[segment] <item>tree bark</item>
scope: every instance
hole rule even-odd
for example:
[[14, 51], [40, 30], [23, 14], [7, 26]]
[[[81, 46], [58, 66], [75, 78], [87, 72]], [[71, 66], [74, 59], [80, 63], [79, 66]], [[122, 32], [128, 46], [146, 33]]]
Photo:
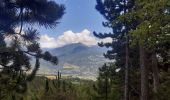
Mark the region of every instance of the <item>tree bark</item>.
[[152, 54], [152, 65], [153, 79], [153, 87], [154, 85], [153, 89], [154, 93], [157, 93], [158, 92], [159, 82], [159, 73], [157, 61], [156, 54]]
[[146, 54], [144, 46], [140, 44], [140, 48], [139, 46], [140, 52], [140, 63], [141, 77], [141, 100], [148, 100], [148, 76], [147, 78], [148, 74], [148, 70], [146, 64], [146, 60], [145, 62], [146, 58]]
[[129, 39], [127, 35], [126, 38], [126, 55], [125, 68], [125, 82], [124, 95], [124, 100], [129, 100]]
[[[125, 65], [125, 84], [124, 87], [125, 85], [124, 90], [124, 100], [129, 100], [129, 35], [127, 31], [128, 31], [127, 28], [125, 34], [126, 36], [126, 45], [125, 50], [126, 48], [125, 54], [126, 52]], [[126, 8], [126, 0], [123, 0], [124, 4], [124, 14], [126, 14], [127, 13]], [[124, 19], [124, 25], [126, 28], [128, 27], [126, 23], [126, 19]]]

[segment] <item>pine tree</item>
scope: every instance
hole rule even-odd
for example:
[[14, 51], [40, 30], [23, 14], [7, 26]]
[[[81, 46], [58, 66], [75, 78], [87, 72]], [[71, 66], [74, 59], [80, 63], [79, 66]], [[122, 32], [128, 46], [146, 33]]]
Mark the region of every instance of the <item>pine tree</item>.
[[[43, 26], [47, 28], [52, 28], [58, 24], [58, 20], [62, 17], [64, 13], [64, 9], [65, 9], [63, 5], [56, 4], [54, 1], [42, 0], [0, 0], [0, 39], [1, 37], [0, 44], [0, 63], [1, 67], [0, 76], [0, 85], [1, 83], [0, 90], [0, 94], [2, 98], [5, 95], [9, 92], [16, 91], [20, 93], [26, 92], [27, 88], [27, 81], [31, 81], [34, 77], [40, 65], [39, 63], [39, 59], [41, 58], [54, 64], [58, 63], [57, 57], [53, 56], [52, 56], [47, 52], [43, 53], [38, 43], [39, 35], [38, 31], [32, 27], [30, 26], [36, 26], [34, 25]], [[30, 63], [30, 58], [35, 58], [36, 60], [35, 65], [33, 68]], [[10, 41], [10, 45], [8, 42], [7, 44], [3, 41], [8, 38]], [[33, 69], [31, 73], [27, 73], [32, 69]], [[16, 29], [19, 28], [19, 30]]]
[[[156, 0], [158, 1], [150, 0], [137, 0], [136, 3], [136, 7], [135, 11], [130, 12], [130, 14], [135, 16], [139, 19], [137, 19], [140, 24], [138, 25], [136, 29], [132, 30], [133, 43], [134, 42], [139, 43], [140, 58], [141, 76], [141, 100], [148, 100], [152, 98], [149, 98], [149, 77], [147, 77], [151, 75], [149, 75], [152, 71], [153, 81], [153, 90], [156, 94], [158, 92], [159, 82], [159, 70], [158, 70], [159, 60], [157, 56], [159, 55], [160, 57], [164, 59], [165, 55], [164, 58], [161, 53], [162, 52], [166, 52], [168, 50], [162, 48], [169, 48], [167, 47], [168, 39], [169, 38], [167, 35], [168, 33], [164, 31], [165, 27], [169, 26], [169, 5], [169, 1], [167, 0]], [[159, 46], [161, 45], [159, 44], [165, 44], [163, 45]], [[150, 65], [152, 69], [149, 68]], [[149, 62], [151, 61], [152, 63]]]
[[[105, 55], [105, 57], [111, 59], [115, 59], [117, 67], [123, 69], [125, 72], [125, 83], [124, 96], [124, 100], [128, 100], [129, 98], [129, 37], [130, 37], [128, 33], [130, 30], [135, 28], [137, 24], [137, 22], [135, 21], [131, 23], [129, 23], [126, 19], [124, 15], [128, 12], [134, 9], [134, 0], [107, 0], [103, 1], [101, 0], [97, 0], [97, 4], [96, 9], [106, 18], [107, 22], [103, 22], [103, 26], [108, 27], [113, 29], [113, 33], [107, 33], [101, 34], [103, 33], [96, 34], [98, 33], [94, 32], [94, 35], [100, 38], [105, 38], [109, 37], [112, 38], [113, 42], [111, 43], [99, 43], [99, 46], [103, 46], [110, 47], [113, 49], [108, 51]], [[126, 62], [123, 62], [124, 61]]]
[[[130, 100], [133, 99], [132, 94], [134, 95], [141, 95], [141, 100], [149, 100], [153, 99], [154, 100], [159, 98], [153, 98], [154, 94], [158, 95], [159, 91], [158, 92], [160, 85], [162, 88], [162, 84], [167, 82], [167, 80], [161, 81], [161, 85], [160, 82], [162, 73], [166, 73], [169, 69], [170, 65], [169, 60], [169, 48], [170, 50], [169, 43], [169, 31], [170, 13], [169, 9], [170, 1], [168, 0], [136, 0], [132, 3], [134, 8], [128, 9], [126, 13], [123, 13], [119, 8], [119, 3], [123, 4], [122, 0], [115, 1], [117, 0], [97, 0], [97, 8], [104, 17], [105, 17], [108, 22], [102, 24], [106, 27], [113, 28], [113, 33], [117, 33], [117, 37], [113, 36], [116, 34], [106, 33], [105, 34], [99, 33], [100, 34], [94, 33], [97, 37], [102, 38], [111, 37], [114, 41], [111, 43], [101, 43], [98, 45], [114, 48], [114, 49], [107, 52], [105, 56], [111, 59], [116, 58], [116, 66], [122, 69], [125, 64], [125, 58], [127, 51], [125, 54], [125, 48], [126, 48], [125, 44], [127, 41], [126, 34], [120, 34], [120, 31], [125, 21], [128, 26], [129, 31], [125, 31], [128, 33], [129, 39], [131, 46], [129, 49], [129, 56], [130, 60], [129, 63], [131, 67], [130, 72], [131, 70], [130, 77], [134, 79], [130, 80]], [[140, 80], [139, 79], [139, 75], [141, 76], [141, 82], [136, 82]], [[117, 8], [116, 10], [112, 9], [116, 6], [113, 5], [116, 4]], [[115, 12], [120, 11], [121, 15]], [[119, 24], [119, 28], [115, 26]], [[137, 88], [141, 85], [141, 89]], [[149, 89], [153, 88], [153, 92]], [[133, 100], [139, 99], [139, 96], [137, 98]], [[119, 53], [123, 51], [123, 54]], [[117, 38], [120, 36], [122, 38]], [[119, 73], [122, 75], [124, 73]], [[137, 67], [140, 66], [140, 69]], [[120, 48], [121, 46], [122, 44], [122, 48]], [[116, 30], [119, 29], [119, 31]], [[141, 90], [141, 92], [138, 91]]]
[[109, 97], [111, 89], [111, 80], [110, 82], [111, 78], [110, 76], [111, 72], [110, 74], [111, 70], [110, 69], [111, 67], [106, 65], [105, 63], [100, 69], [99, 67], [99, 73], [98, 80], [96, 85], [94, 85], [94, 89], [97, 93], [98, 95], [97, 99], [98, 98], [102, 100], [110, 100], [110, 97]]

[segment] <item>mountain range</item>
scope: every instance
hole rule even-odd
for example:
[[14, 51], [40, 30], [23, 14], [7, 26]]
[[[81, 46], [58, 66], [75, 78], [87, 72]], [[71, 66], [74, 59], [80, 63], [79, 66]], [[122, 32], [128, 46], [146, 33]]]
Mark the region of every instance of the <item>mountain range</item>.
[[98, 70], [98, 68], [102, 66], [105, 62], [109, 62], [108, 61], [105, 57], [104, 59], [103, 53], [107, 51], [105, 50], [107, 49], [96, 46], [87, 46], [83, 44], [79, 43], [74, 43], [76, 44], [72, 44], [66, 45], [62, 47], [52, 49], [48, 49], [49, 52], [53, 55], [57, 56], [59, 61], [58, 65], [52, 65], [51, 63], [41, 60], [41, 66], [39, 72], [39, 73], [44, 74], [57, 74], [58, 70], [63, 74], [61, 75], [66, 75], [74, 77], [94, 78], [96, 78]]

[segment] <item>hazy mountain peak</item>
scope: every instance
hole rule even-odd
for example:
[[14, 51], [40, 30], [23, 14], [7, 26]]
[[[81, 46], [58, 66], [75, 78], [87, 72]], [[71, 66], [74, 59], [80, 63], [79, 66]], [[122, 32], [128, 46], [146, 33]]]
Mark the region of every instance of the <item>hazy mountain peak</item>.
[[[52, 69], [52, 71], [60, 69], [59, 70], [65, 71], [62, 73], [67, 74], [73, 74], [85, 76], [96, 76], [97, 74], [98, 68], [102, 66], [108, 60], [103, 57], [104, 49], [101, 48], [97, 46], [92, 46], [90, 47], [85, 45], [81, 43], [76, 43], [72, 44], [66, 45], [65, 46], [49, 50], [52, 54], [57, 56], [59, 60], [59, 64], [57, 66], [53, 67], [52, 65], [44, 64], [42, 65], [47, 65], [43, 67], [48, 67], [47, 69]], [[79, 67], [79, 71], [77, 68], [73, 68], [71, 67], [76, 67], [74, 66]], [[72, 69], [70, 70], [63, 70], [65, 69]], [[50, 65], [52, 67], [49, 67]]]

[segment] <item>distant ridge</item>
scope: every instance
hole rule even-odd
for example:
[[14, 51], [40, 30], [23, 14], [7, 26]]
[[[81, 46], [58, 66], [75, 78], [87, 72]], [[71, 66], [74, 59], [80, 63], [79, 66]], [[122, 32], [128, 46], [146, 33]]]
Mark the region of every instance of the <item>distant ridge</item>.
[[[103, 53], [107, 50], [102, 48], [101, 48], [97, 46], [90, 46], [90, 47], [80, 43], [74, 43], [76, 44], [72, 44], [66, 45], [62, 47], [51, 49], [49, 49], [49, 52], [57, 56], [59, 60], [59, 64], [56, 66], [53, 65], [49, 63], [45, 62], [41, 60], [41, 67], [39, 73], [44, 73], [48, 74], [48, 73], [52, 74], [56, 74], [57, 70], [63, 71], [61, 72], [64, 74], [74, 75], [78, 75], [81, 77], [85, 76], [88, 77], [95, 77], [97, 76], [98, 68], [102, 66], [105, 62], [108, 62], [108, 60], [103, 57]], [[71, 70], [64, 70], [64, 66], [65, 66], [68, 65], [66, 66], [71, 68], [70, 69]], [[80, 67], [78, 68], [72, 68], [70, 67]]]

